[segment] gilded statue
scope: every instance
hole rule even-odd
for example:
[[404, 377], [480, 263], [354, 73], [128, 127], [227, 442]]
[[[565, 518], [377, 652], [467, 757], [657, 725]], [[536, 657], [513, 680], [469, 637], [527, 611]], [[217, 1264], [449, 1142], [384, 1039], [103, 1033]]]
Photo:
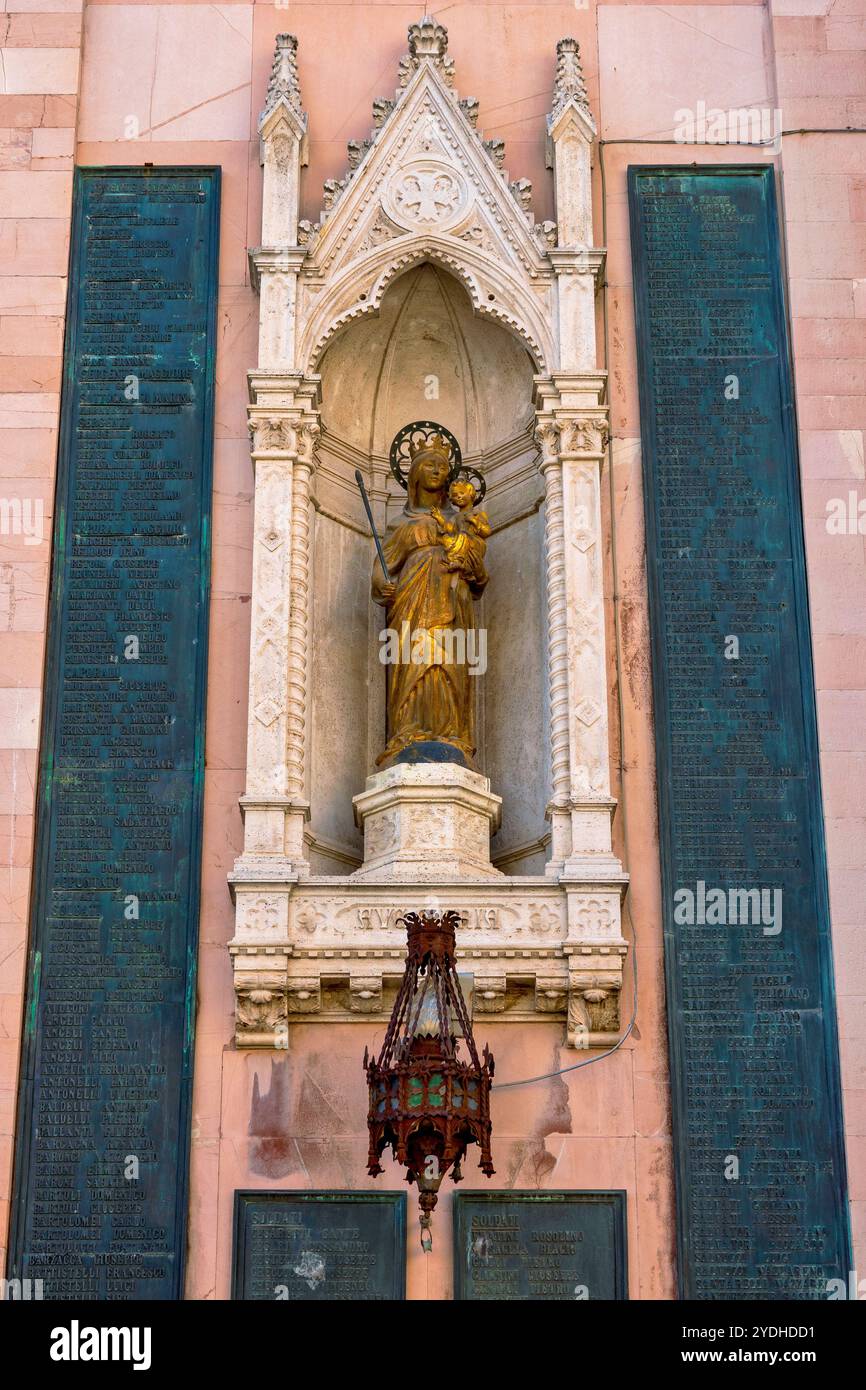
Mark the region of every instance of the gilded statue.
[[475, 680], [486, 664], [486, 633], [474, 627], [474, 604], [489, 581], [484, 558], [491, 529], [485, 512], [474, 509], [485, 493], [482, 477], [476, 470], [462, 467], [457, 441], [440, 427], [426, 421], [422, 427], [409, 426], [398, 435], [409, 470], [394, 465], [395, 451], [392, 446], [392, 469], [408, 492], [405, 507], [386, 532], [383, 553], [387, 577], [377, 556], [372, 573], [372, 599], [386, 610], [387, 628], [380, 656], [387, 668], [387, 743], [377, 760], [379, 767], [397, 761], [452, 761], [475, 769]]

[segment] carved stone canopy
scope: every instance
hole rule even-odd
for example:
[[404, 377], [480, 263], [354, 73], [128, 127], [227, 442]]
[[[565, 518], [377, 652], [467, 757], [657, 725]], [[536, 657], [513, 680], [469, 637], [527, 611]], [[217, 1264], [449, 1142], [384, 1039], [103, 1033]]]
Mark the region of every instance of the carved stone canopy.
[[[462, 913], [457, 945], [461, 968], [474, 975], [475, 1009], [512, 1021], [560, 1022], [571, 1047], [609, 1046], [618, 1038], [624, 943], [619, 910], [627, 879], [612, 848], [600, 479], [607, 448], [606, 376], [597, 366], [594, 293], [605, 253], [592, 244], [590, 149], [595, 129], [575, 40], [558, 44], [552, 109], [548, 124], [558, 221], [535, 224], [529, 180], [509, 177], [505, 142], [478, 130], [478, 100], [458, 98], [445, 26], [427, 15], [409, 27], [408, 51], [398, 65], [395, 95], [374, 101], [370, 135], [349, 142], [345, 174], [325, 184], [319, 221], [299, 223], [299, 193], [307, 126], [299, 83], [296, 39], [279, 35], [260, 126], [263, 172], [262, 246], [250, 253], [260, 304], [258, 364], [249, 372], [249, 417], [256, 486], [244, 850], [230, 878], [237, 909], [233, 955], [239, 1047], [285, 1047], [291, 1023], [387, 1018], [402, 971], [401, 909], [433, 899]], [[539, 545], [538, 601], [546, 607], [546, 652], [539, 647], [539, 669], [545, 669], [549, 831], [532, 839], [544, 870], [518, 876], [490, 865], [490, 832], [500, 798], [493, 787], [469, 834], [463, 818], [444, 874], [441, 853], [419, 867], [407, 867], [407, 846], [391, 832], [388, 807], [364, 803], [370, 834], [363, 866], [344, 855], [342, 875], [314, 872], [309, 845], [327, 837], [310, 819], [317, 775], [311, 713], [314, 690], [315, 558], [327, 471], [339, 498], [343, 457], [319, 422], [322, 391], [341, 349], [336, 340], [353, 322], [378, 313], [393, 282], [426, 263], [460, 283], [471, 302], [473, 327], [492, 338], [489, 319], [509, 333], [522, 371], [498, 369], [527, 422], [534, 407], [537, 456], [527, 429], [517, 469], [534, 495], [533, 518], [543, 498], [544, 546]], [[520, 854], [496, 861], [512, 868]]]

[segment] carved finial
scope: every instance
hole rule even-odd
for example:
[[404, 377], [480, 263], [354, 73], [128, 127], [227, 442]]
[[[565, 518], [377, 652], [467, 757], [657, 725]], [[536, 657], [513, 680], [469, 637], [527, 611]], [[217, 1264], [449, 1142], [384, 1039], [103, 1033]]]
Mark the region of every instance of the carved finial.
[[437, 64], [445, 58], [448, 42], [447, 29], [436, 21], [433, 16], [425, 14], [420, 21], [412, 24], [408, 28], [409, 54], [421, 58], [430, 58]]
[[398, 67], [400, 89], [406, 88], [413, 74], [424, 60], [429, 62], [438, 69], [450, 88], [453, 84], [453, 74], [454, 60], [447, 56], [448, 37], [446, 28], [429, 15], [425, 14], [421, 20], [408, 26], [409, 53], [402, 58]]
[[273, 65], [268, 85], [265, 106], [258, 121], [260, 127], [273, 110], [282, 102], [286, 103], [297, 116], [304, 120], [297, 66], [297, 54], [298, 40], [293, 34], [277, 34]]
[[557, 63], [554, 90], [554, 98], [551, 116], [555, 117], [570, 100], [574, 100], [578, 106], [590, 114], [589, 103], [581, 65], [579, 43], [573, 38], [567, 37], [559, 40], [557, 44]]

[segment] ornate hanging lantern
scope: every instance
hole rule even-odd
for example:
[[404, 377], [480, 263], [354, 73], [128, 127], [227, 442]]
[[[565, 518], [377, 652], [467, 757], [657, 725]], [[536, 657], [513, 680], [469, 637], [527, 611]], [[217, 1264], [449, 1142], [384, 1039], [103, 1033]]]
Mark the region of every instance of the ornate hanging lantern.
[[[364, 1066], [369, 1086], [369, 1174], [374, 1177], [383, 1171], [379, 1160], [385, 1148], [392, 1147], [396, 1161], [407, 1166], [407, 1181], [418, 1183], [423, 1249], [431, 1249], [431, 1218], [442, 1180], [450, 1167], [454, 1183], [462, 1180], [461, 1163], [469, 1143], [477, 1143], [481, 1151], [479, 1166], [488, 1177], [493, 1174], [489, 1096], [495, 1061], [486, 1046], [480, 1062], [455, 965], [455, 929], [461, 918], [455, 911], [405, 914], [409, 957], [379, 1058], [373, 1061], [365, 1048]], [[464, 1062], [458, 1055], [458, 1037], [463, 1039], [469, 1060]]]

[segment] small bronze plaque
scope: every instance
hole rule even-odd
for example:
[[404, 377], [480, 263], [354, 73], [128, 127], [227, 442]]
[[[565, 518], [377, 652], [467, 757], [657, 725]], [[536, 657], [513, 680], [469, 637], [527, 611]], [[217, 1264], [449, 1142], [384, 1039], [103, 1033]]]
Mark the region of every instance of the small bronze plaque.
[[406, 1230], [406, 1195], [400, 1192], [278, 1191], [236, 1191], [235, 1202], [233, 1278], [232, 1299], [248, 1301], [346, 1301], [401, 1300], [405, 1297]]
[[455, 1194], [455, 1300], [578, 1301], [627, 1300], [626, 1223], [626, 1197], [624, 1192], [584, 1192], [513, 1191], [488, 1193], [472, 1192]]

